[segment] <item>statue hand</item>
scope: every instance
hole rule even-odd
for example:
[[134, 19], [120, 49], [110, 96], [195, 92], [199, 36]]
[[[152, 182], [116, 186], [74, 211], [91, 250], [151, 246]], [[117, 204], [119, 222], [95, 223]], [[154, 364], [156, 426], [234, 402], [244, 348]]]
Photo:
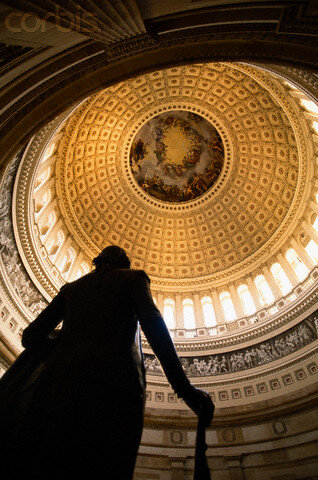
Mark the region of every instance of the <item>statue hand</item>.
[[190, 393], [189, 391], [183, 398], [185, 402], [196, 414], [202, 418], [206, 427], [210, 426], [213, 418], [215, 407], [208, 393], [203, 390], [195, 387], [194, 386]]

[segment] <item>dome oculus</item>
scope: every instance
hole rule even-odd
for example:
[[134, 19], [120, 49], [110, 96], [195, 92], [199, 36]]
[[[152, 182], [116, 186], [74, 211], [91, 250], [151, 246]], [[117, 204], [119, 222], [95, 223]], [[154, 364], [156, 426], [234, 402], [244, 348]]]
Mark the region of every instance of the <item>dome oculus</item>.
[[130, 167], [133, 175], [139, 186], [149, 195], [164, 202], [179, 203], [193, 200], [205, 194], [215, 183], [219, 177], [224, 163], [224, 147], [220, 135], [212, 124], [199, 115], [188, 111], [175, 110], [161, 114], [152, 118], [143, 125], [134, 138], [130, 151]]

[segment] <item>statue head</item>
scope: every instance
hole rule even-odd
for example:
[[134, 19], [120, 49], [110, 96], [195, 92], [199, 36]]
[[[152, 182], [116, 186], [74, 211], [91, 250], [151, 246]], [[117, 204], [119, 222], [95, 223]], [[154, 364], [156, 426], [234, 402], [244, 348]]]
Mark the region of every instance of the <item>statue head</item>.
[[116, 269], [130, 269], [130, 261], [124, 249], [120, 247], [115, 245], [111, 245], [103, 249], [99, 255], [93, 259], [93, 263], [95, 266], [97, 271], [106, 271]]

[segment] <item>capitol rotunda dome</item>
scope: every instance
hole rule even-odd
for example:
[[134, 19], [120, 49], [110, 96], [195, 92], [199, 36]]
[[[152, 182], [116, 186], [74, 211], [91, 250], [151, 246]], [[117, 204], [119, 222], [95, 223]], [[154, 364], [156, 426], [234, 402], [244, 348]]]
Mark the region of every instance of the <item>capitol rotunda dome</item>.
[[[106, 246], [114, 244], [124, 248], [131, 260], [132, 268], [145, 270], [150, 277], [153, 297], [169, 328], [185, 371], [193, 383], [209, 392], [216, 404], [216, 420], [229, 433], [209, 433], [209, 445], [239, 441], [240, 436], [231, 424], [233, 417], [240, 425], [244, 411], [248, 418], [264, 422], [266, 408], [279, 397], [282, 405], [299, 398], [301, 391], [311, 392], [317, 367], [314, 357], [318, 325], [316, 310], [318, 267], [318, 202], [317, 161], [318, 109], [315, 103], [294, 85], [262, 68], [241, 63], [218, 62], [183, 65], [154, 71], [130, 78], [97, 92], [54, 119], [33, 137], [22, 154], [12, 160], [2, 181], [3, 212], [11, 218], [5, 225], [2, 241], [3, 260], [1, 266], [2, 277], [13, 293], [2, 310], [11, 341], [17, 345], [23, 329], [57, 293], [61, 286], [89, 272], [94, 258]], [[142, 341], [148, 380], [145, 455], [156, 441], [155, 430], [168, 423], [181, 431], [169, 433], [169, 444], [188, 448], [182, 433], [187, 421], [195, 422], [186, 406], [172, 391], [144, 335]]]
[[[36, 254], [42, 259], [42, 270], [37, 278], [49, 281], [55, 286], [73, 278], [69, 270], [65, 273], [47, 247], [54, 235], [45, 227], [49, 211], [53, 212], [77, 257], [81, 254], [89, 266], [94, 255], [107, 244], [119, 244], [131, 255], [134, 268], [143, 268], [151, 276], [154, 288], [201, 289], [235, 282], [245, 274], [255, 273], [269, 257], [277, 254], [295, 229], [298, 220], [304, 213], [310, 192], [308, 187], [314, 168], [312, 147], [296, 101], [289, 94], [290, 88], [280, 80], [258, 69], [238, 64], [216, 64], [212, 63], [173, 68], [146, 74], [113, 86], [91, 97], [70, 113], [50, 139], [50, 147], [38, 155], [38, 164], [34, 164], [27, 183], [24, 170], [20, 175], [26, 185], [24, 189], [17, 188], [18, 206], [22, 195], [29, 195], [32, 214], [30, 233]], [[56, 280], [48, 280], [54, 266], [59, 272]]]

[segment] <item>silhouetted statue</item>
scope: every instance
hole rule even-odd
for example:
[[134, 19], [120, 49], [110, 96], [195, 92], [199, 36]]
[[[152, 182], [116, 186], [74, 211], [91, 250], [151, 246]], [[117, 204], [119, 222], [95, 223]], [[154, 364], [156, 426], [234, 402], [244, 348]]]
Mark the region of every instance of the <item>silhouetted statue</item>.
[[93, 261], [95, 270], [81, 278], [62, 287], [57, 296], [23, 332], [22, 343], [26, 350], [37, 350], [51, 332], [63, 321], [57, 344], [45, 367], [33, 386], [33, 396], [19, 420], [16, 436], [6, 461], [10, 469], [8, 478], [15, 478], [14, 474], [21, 466], [24, 473], [31, 474], [33, 479], [76, 480], [80, 478], [114, 480], [127, 480], [132, 478], [143, 427], [145, 396], [145, 373], [138, 335], [138, 321], [174, 390], [195, 413], [203, 412], [207, 419], [207, 424], [211, 421], [214, 407], [207, 393], [192, 386], [184, 372], [163, 318], [153, 301], [149, 286], [150, 281], [144, 271], [130, 269], [130, 262], [124, 250], [117, 246], [106, 247]]

